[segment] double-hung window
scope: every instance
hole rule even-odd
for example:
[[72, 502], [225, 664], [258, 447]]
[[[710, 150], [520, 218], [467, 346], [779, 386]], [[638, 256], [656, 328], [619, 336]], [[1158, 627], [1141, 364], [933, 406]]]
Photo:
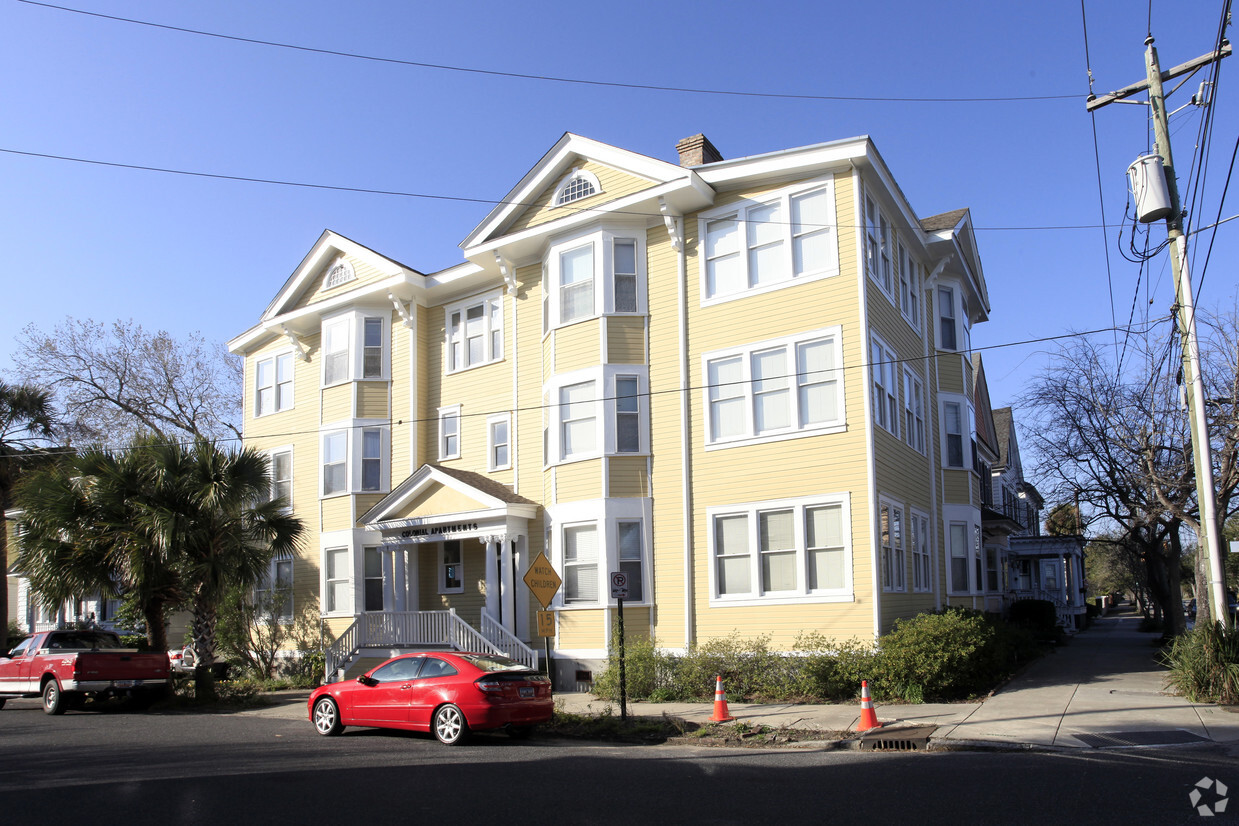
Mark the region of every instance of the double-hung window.
[[904, 369], [904, 399], [905, 427], [904, 438], [908, 445], [919, 452], [926, 453], [925, 434], [924, 392], [923, 383], [909, 367]]
[[328, 386], [348, 381], [350, 377], [349, 363], [350, 359], [350, 319], [346, 317], [324, 323], [322, 337], [323, 361], [323, 384]]
[[964, 409], [962, 403], [947, 401], [943, 403], [946, 459], [946, 466], [950, 468], [965, 468], [964, 448]]
[[581, 603], [596, 603], [598, 599], [598, 530], [596, 524], [589, 524], [564, 526], [563, 533], [564, 601], [568, 604]]
[[758, 343], [740, 352], [709, 354], [705, 357], [706, 402], [709, 422], [708, 443], [713, 444], [811, 434], [821, 429], [839, 427], [843, 424], [842, 378], [838, 371], [840, 342], [837, 327], [799, 336]]
[[806, 498], [709, 509], [712, 562], [711, 574], [713, 598], [721, 603], [750, 600], [798, 601], [841, 597], [848, 593], [851, 583], [849, 535], [846, 526], [847, 496]]
[[439, 456], [440, 460], [461, 458], [460, 433], [461, 417], [460, 405], [438, 409], [439, 423]]
[[914, 329], [920, 329], [920, 319], [919, 302], [920, 290], [919, 265], [908, 249], [901, 243], [899, 249], [900, 295], [900, 307], [902, 315]]
[[635, 239], [615, 238], [612, 242], [612, 270], [614, 309], [615, 313], [638, 313], [637, 243]]
[[292, 449], [281, 449], [270, 452], [271, 495], [273, 500], [280, 500], [288, 507], [292, 507]]
[[617, 376], [615, 382], [615, 433], [617, 453], [638, 453], [641, 449], [641, 416], [639, 391], [640, 385], [638, 376]]
[[503, 356], [502, 337], [502, 307], [500, 297], [496, 295], [451, 306], [447, 310], [446, 330], [447, 334], [447, 372], [453, 372], [501, 360]]
[[776, 288], [799, 279], [837, 274], [838, 270], [833, 184], [827, 181], [783, 190], [760, 202], [747, 202], [711, 213], [701, 219], [700, 230], [704, 238], [703, 295], [707, 301]]
[[903, 509], [884, 500], [880, 503], [879, 516], [879, 532], [881, 543], [882, 573], [882, 586], [885, 591], [905, 591], [906, 561], [904, 542]]
[[592, 316], [595, 312], [594, 287], [594, 247], [592, 243], [559, 253], [559, 324], [566, 324]]
[[564, 459], [596, 453], [597, 437], [596, 401], [595, 382], [589, 381], [562, 387], [560, 391], [561, 424], [560, 439], [561, 454]]
[[900, 412], [898, 402], [898, 389], [896, 381], [896, 365], [897, 355], [879, 339], [875, 338], [871, 342], [871, 361], [873, 414], [877, 423], [898, 437]]
[[953, 287], [939, 286], [937, 294], [938, 298], [939, 335], [938, 348], [946, 350], [956, 350], [958, 341], [956, 323], [955, 293]]
[[255, 417], [293, 408], [293, 356], [290, 352], [269, 358], [259, 360], [256, 365]]
[[363, 549], [364, 563], [364, 610], [368, 612], [380, 612], [384, 610], [384, 583], [382, 557], [380, 549], [376, 546], [368, 546]]
[[968, 524], [960, 522], [950, 522], [948, 532], [950, 547], [951, 577], [951, 591], [959, 593], [966, 593], [970, 592], [969, 573], [969, 549]]
[[255, 590], [255, 601], [261, 615], [283, 621], [293, 617], [293, 560], [289, 557], [280, 557], [271, 560], [266, 571]]
[[352, 613], [353, 603], [349, 586], [349, 552], [347, 548], [335, 548], [324, 551], [325, 601], [326, 613]]
[[348, 492], [348, 453], [347, 432], [342, 430], [322, 434], [322, 495], [327, 496]]
[[511, 415], [505, 413], [488, 418], [488, 470], [505, 469], [511, 467]]
[[362, 428], [361, 487], [363, 491], [379, 491], [382, 487], [382, 441], [383, 432], [381, 428]]
[[643, 523], [639, 520], [618, 520], [617, 525], [617, 542], [619, 562], [619, 570], [628, 576], [628, 602], [644, 602], [643, 589]]
[[439, 593], [463, 593], [463, 568], [462, 543], [458, 540], [445, 540], [441, 546], [439, 582]]
[[929, 547], [929, 519], [925, 515], [912, 512], [909, 519], [909, 541], [912, 557], [913, 581], [913, 590], [919, 592], [926, 592], [931, 590], [931, 557]]
[[365, 317], [363, 321], [363, 355], [362, 378], [383, 378], [383, 319], [376, 317]]

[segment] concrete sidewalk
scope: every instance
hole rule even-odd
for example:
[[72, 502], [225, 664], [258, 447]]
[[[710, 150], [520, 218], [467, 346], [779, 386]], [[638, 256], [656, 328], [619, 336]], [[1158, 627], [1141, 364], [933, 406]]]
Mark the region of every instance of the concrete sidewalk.
[[[1139, 632], [1139, 614], [1121, 613], [1097, 620], [1091, 628], [1034, 663], [985, 702], [909, 705], [877, 705], [877, 716], [884, 726], [930, 724], [938, 727], [931, 739], [934, 745], [1061, 749], [1213, 742], [1239, 743], [1239, 714], [1210, 704], [1198, 704], [1164, 693], [1165, 670], [1155, 663], [1154, 634]], [[844, 705], [759, 704], [729, 703], [729, 710], [736, 719], [756, 725], [837, 731], [853, 731], [860, 717], [859, 703]], [[712, 717], [713, 703], [640, 703], [629, 703], [629, 716], [659, 717], [665, 714], [700, 723]], [[585, 714], [619, 713], [618, 704], [598, 699], [589, 694], [558, 693], [555, 700], [564, 711]]]

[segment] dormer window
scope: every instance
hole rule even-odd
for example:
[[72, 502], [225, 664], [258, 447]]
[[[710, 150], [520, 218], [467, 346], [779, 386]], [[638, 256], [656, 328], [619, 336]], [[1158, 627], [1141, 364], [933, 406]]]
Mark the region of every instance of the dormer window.
[[555, 206], [562, 206], [591, 196], [601, 192], [601, 186], [596, 176], [586, 170], [576, 170], [561, 183], [554, 200]]
[[355, 280], [356, 276], [354, 271], [350, 264], [345, 260], [341, 260], [332, 266], [327, 275], [325, 282], [324, 289], [330, 289], [351, 281]]

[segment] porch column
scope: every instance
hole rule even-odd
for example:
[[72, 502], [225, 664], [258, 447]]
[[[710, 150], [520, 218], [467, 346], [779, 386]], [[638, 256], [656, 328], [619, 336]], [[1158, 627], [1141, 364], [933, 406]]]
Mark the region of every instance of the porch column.
[[529, 563], [528, 544], [528, 537], [523, 534], [516, 536], [514, 544], [514, 554], [512, 570], [514, 582], [522, 582], [514, 587], [514, 618], [513, 631], [521, 640], [530, 640], [529, 621], [529, 589], [523, 585], [523, 577], [528, 568]]
[[515, 559], [515, 539], [504, 539], [500, 563], [501, 580], [500, 585], [500, 600], [502, 624], [509, 632], [515, 633], [515, 586], [514, 581]]
[[382, 611], [395, 611], [394, 553], [382, 552], [380, 549], [379, 556], [381, 563], [381, 570], [383, 591], [382, 604]]
[[394, 599], [392, 610], [400, 612], [407, 611], [407, 598], [408, 588], [406, 578], [405, 547], [397, 547], [391, 553], [393, 564], [393, 579], [392, 586], [394, 594]]
[[419, 564], [421, 544], [409, 544], [402, 549], [405, 559], [406, 611], [420, 611], [419, 582]]
[[489, 540], [486, 544], [485, 563], [485, 609], [492, 617], [498, 619], [500, 615], [500, 583], [497, 569], [499, 549], [499, 543]]

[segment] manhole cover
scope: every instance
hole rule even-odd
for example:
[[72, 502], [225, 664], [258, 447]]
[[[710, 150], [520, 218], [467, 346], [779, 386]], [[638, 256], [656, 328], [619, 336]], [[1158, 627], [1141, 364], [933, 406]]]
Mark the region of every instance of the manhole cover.
[[862, 735], [859, 741], [860, 750], [905, 751], [924, 750], [930, 737], [938, 726], [932, 725], [912, 726], [893, 728], [882, 728], [871, 730]]
[[1205, 738], [1185, 730], [1155, 730], [1153, 731], [1077, 733], [1072, 736], [1089, 746], [1095, 748], [1182, 745], [1209, 741]]

